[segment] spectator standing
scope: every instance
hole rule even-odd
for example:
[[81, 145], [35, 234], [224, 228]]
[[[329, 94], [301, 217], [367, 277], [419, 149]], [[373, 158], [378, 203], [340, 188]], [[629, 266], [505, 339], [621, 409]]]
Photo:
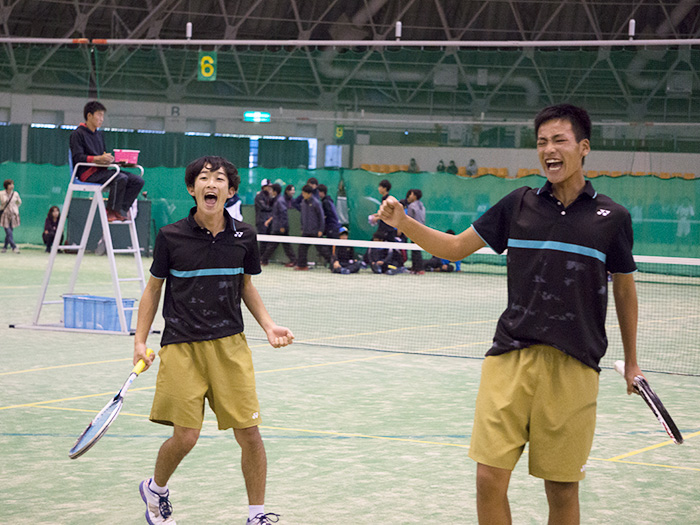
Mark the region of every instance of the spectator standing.
[[[302, 237], [322, 238], [325, 226], [325, 219], [323, 209], [321, 203], [314, 195], [314, 189], [309, 183], [302, 188], [302, 200], [300, 205]], [[308, 270], [308, 256], [309, 244], [301, 244], [299, 247], [295, 270]]]
[[[369, 216], [369, 221], [372, 226], [377, 225], [377, 233], [381, 239], [394, 239], [397, 235], [397, 230], [393, 227], [381, 220], [376, 213]], [[382, 202], [389, 196], [392, 187], [391, 183], [387, 178], [380, 181], [378, 188], [378, 192], [380, 193]]]
[[46, 247], [46, 252], [50, 252], [57, 232], [57, 229], [60, 218], [60, 211], [59, 207], [54, 205], [50, 207], [45, 220], [44, 230], [42, 235], [42, 239]]
[[411, 158], [409, 164], [408, 172], [413, 173], [419, 173], [420, 169], [415, 158]]
[[[406, 211], [407, 215], [421, 224], [425, 225], [426, 217], [426, 211], [425, 207], [420, 199], [422, 198], [422, 191], [419, 189], [410, 189], [406, 199], [408, 204]], [[423, 262], [421, 250], [411, 250], [411, 256], [412, 264], [411, 271], [412, 273], [421, 275], [425, 273], [423, 266]]]
[[457, 174], [458, 172], [458, 168], [456, 165], [454, 160], [450, 160], [448, 167], [446, 168], [446, 172], [452, 174]]
[[445, 172], [446, 168], [442, 159], [438, 162], [436, 169], [437, 172]]
[[19, 193], [14, 190], [15, 187], [13, 179], [6, 179], [3, 184], [5, 190], [0, 193], [0, 211], [3, 213], [0, 217], [0, 224], [4, 229], [6, 234], [4, 244], [2, 249], [2, 253], [6, 253], [9, 246], [15, 254], [21, 251], [14, 241], [13, 234], [13, 230], [20, 225], [20, 219], [19, 208], [22, 203]]
[[[257, 233], [266, 235], [270, 233], [270, 227], [272, 220], [272, 210], [271, 187], [271, 181], [266, 178], [261, 181], [261, 189], [256, 195], [254, 199], [255, 221]], [[266, 243], [259, 242], [260, 253], [264, 253], [266, 248]]]
[[[289, 236], [289, 228], [288, 211], [295, 193], [295, 187], [292, 185], [287, 185], [285, 189], [284, 194], [280, 195], [281, 187], [278, 183], [272, 184], [272, 190], [274, 201], [272, 208], [272, 212], [271, 235], [284, 236]], [[261, 256], [261, 263], [264, 265], [268, 264], [279, 243], [274, 242], [266, 243], [266, 250]], [[281, 244], [289, 261], [285, 265], [285, 267], [291, 267], [295, 266], [296, 258], [293, 247], [287, 242]]]
[[[335, 205], [332, 198], [328, 194], [328, 189], [326, 185], [320, 184], [317, 188], [320, 201], [324, 212], [325, 224], [324, 234], [326, 238], [334, 239], [338, 239], [341, 225]], [[321, 254], [330, 264], [332, 253], [331, 247], [323, 245], [318, 247]]]
[[[100, 128], [103, 124], [106, 110], [105, 106], [98, 101], [90, 101], [84, 107], [83, 111], [85, 122], [80, 124], [71, 134], [69, 141], [72, 162], [74, 166], [78, 163], [94, 163], [105, 167], [98, 166], [80, 167], [77, 172], [77, 176], [81, 181], [102, 184], [113, 176], [116, 171], [105, 166], [114, 163], [114, 158], [112, 154], [106, 152], [105, 140]], [[121, 169], [110, 184], [110, 191], [107, 203], [107, 217], [109, 222], [127, 220], [129, 216], [129, 210], [136, 199], [144, 184], [144, 179], [137, 175]]]

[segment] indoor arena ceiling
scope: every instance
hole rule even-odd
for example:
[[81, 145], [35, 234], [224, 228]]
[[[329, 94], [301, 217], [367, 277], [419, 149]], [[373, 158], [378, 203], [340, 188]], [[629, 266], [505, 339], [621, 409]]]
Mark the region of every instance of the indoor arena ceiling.
[[[580, 47], [533, 48], [417, 47], [409, 44], [417, 40], [442, 42], [628, 40], [629, 20], [636, 20], [635, 39], [700, 39], [700, 1], [553, 0], [517, 1], [503, 0], [250, 0], [242, 3], [225, 0], [0, 0], [0, 37], [116, 39], [184, 39], [187, 22], [193, 25], [192, 39], [362, 41], [364, 45], [258, 46], [93, 45], [23, 44], [4, 42], [0, 51], [0, 91], [164, 100], [205, 104], [300, 108], [439, 116], [516, 118], [531, 115], [539, 105], [566, 100], [587, 105], [598, 116], [624, 120], [697, 121], [700, 116], [700, 52], [697, 46], [645, 47]], [[216, 82], [197, 81], [198, 51], [218, 51]], [[372, 46], [372, 41], [395, 40], [397, 20], [401, 22], [403, 47]]]

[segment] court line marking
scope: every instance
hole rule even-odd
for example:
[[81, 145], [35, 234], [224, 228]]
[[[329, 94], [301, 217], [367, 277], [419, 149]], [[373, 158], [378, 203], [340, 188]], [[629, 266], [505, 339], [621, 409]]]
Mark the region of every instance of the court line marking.
[[[673, 444], [676, 444], [671, 440], [667, 440], [660, 443], [646, 447], [613, 457], [608, 459], [607, 461], [619, 461], [623, 459], [649, 451]], [[700, 431], [689, 434], [690, 435], [684, 436], [684, 440], [690, 439], [696, 437], [700, 435]]]
[[[263, 425], [259, 425], [261, 429], [278, 430], [283, 431], [312, 434], [366, 439], [423, 444], [469, 449], [469, 445], [449, 442], [439, 442], [424, 440], [386, 436], [380, 436], [357, 433], [352, 433], [283, 427]], [[643, 462], [633, 461], [627, 461], [614, 458], [607, 459], [602, 458], [588, 457], [589, 461], [595, 461], [617, 463], [644, 466], [677, 470], [684, 470], [700, 472], [700, 468]], [[40, 408], [55, 410], [60, 410], [82, 412], [97, 413], [100, 411], [88, 409], [79, 409], [63, 407], [41, 406]], [[148, 415], [123, 412], [119, 415], [141, 418], [148, 418]], [[216, 425], [216, 421], [206, 421], [205, 419], [204, 423]], [[689, 437], [700, 435], [700, 431], [688, 436]]]
[[[380, 436], [357, 433], [353, 433], [294, 428], [263, 425], [259, 427], [265, 429], [343, 437], [349, 437], [390, 441], [435, 445], [469, 449], [470, 445], [446, 442], [439, 442], [406, 438], [399, 438], [388, 436]], [[617, 463], [680, 470], [687, 470], [700, 472], [700, 468], [670, 465], [635, 461], [627, 461], [617, 458], [630, 457], [627, 455], [623, 455], [612, 458], [602, 458], [588, 457], [589, 461], [595, 461]], [[92, 413], [95, 414], [99, 412], [98, 410], [51, 406], [34, 404], [33, 407], [55, 410]], [[650, 450], [672, 443], [672, 441], [668, 441], [634, 452], [639, 453], [643, 451]], [[125, 412], [121, 412], [121, 416], [128, 416], [140, 418], [148, 418], [148, 415]], [[700, 435], [700, 431], [687, 435], [687, 439]], [[216, 421], [206, 421], [205, 419], [204, 423], [216, 425]], [[155, 388], [153, 387], [144, 387], [142, 388], [133, 390], [145, 390]]]
[[613, 458], [610, 459], [596, 458], [589, 457], [589, 460], [607, 462], [626, 464], [635, 465], [656, 467], [669, 469], [680, 470], [687, 470], [700, 472], [700, 468], [660, 464], [641, 462], [633, 461], [617, 460]]
[[[17, 374], [25, 374], [31, 372], [40, 372], [48, 370], [58, 370], [64, 368], [68, 368], [80, 366], [99, 365], [109, 363], [117, 363], [129, 361], [134, 361], [130, 356], [117, 359], [110, 359], [103, 361], [90, 361], [83, 363], [74, 363], [67, 365], [46, 366], [42, 368], [28, 368], [24, 370], [16, 370], [12, 372], [0, 372], [0, 376], [7, 376]], [[336, 364], [351, 363], [355, 361], [366, 361], [372, 359], [380, 359], [394, 355], [401, 355], [403, 352], [392, 352], [394, 353], [378, 356], [361, 358], [335, 362], [289, 368], [281, 368], [278, 370], [264, 370], [260, 372], [254, 372], [257, 374], [262, 374], [270, 372], [281, 372], [287, 370], [297, 370], [303, 368], [311, 368], [321, 366], [325, 366], [328, 364]], [[248, 345], [251, 348], [264, 348], [269, 345], [268, 344]], [[297, 341], [297, 345], [308, 341], [320, 341], [320, 339], [308, 339], [304, 341]], [[370, 334], [359, 334], [362, 335], [372, 335]]]
[[469, 448], [469, 445], [463, 444], [444, 442], [439, 442], [423, 440], [385, 436], [380, 436], [357, 433], [349, 433], [332, 431], [328, 431], [305, 429], [260, 425], [260, 428], [266, 429], [316, 434], [337, 436], [346, 437], [352, 437], [370, 439], [393, 441], [416, 443], [425, 444], [445, 446], [464, 448]]
[[4, 372], [0, 373], [0, 376], [12, 375], [17, 374], [32, 372], [43, 371], [66, 368], [99, 364], [112, 363], [127, 361], [132, 361], [132, 358], [120, 358], [117, 359], [98, 361], [58, 365], [47, 367], [20, 370], [8, 372]]
[[[322, 363], [283, 368], [258, 371], [256, 375], [260, 374], [313, 368], [358, 362], [382, 359], [404, 355], [400, 353], [389, 353], [385, 354], [347, 360]], [[114, 391], [105, 392], [65, 398], [12, 405], [0, 407], [0, 410], [38, 406], [61, 402], [105, 396], [114, 396], [116, 392]], [[155, 389], [155, 385], [146, 387], [131, 388], [130, 392]]]

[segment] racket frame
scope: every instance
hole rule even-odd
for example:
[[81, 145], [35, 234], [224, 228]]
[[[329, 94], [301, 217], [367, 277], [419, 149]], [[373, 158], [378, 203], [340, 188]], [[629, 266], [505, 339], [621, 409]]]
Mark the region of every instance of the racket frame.
[[[633, 387], [648, 406], [674, 443], [681, 445], [684, 441], [680, 431], [661, 401], [659, 397], [651, 387], [645, 377], [638, 375], [633, 379]], [[625, 375], [625, 370], [624, 361], [615, 361], [614, 368], [624, 379]]]
[[[104, 435], [110, 426], [120, 413], [124, 401], [124, 397], [132, 383], [145, 368], [145, 361], [139, 360], [125, 382], [117, 393], [92, 420], [81, 434], [69, 452], [69, 457], [74, 460], [89, 451]], [[112, 409], [110, 416], [102, 422], [100, 428], [93, 437], [84, 443], [81, 442], [85, 436], [95, 425], [105, 413]], [[154, 352], [150, 349], [147, 350], [148, 356]]]
[[652, 411], [667, 433], [676, 444], [682, 444], [684, 440], [681, 433], [673, 420], [658, 396], [643, 376], [636, 376], [634, 380], [634, 385], [636, 390]]

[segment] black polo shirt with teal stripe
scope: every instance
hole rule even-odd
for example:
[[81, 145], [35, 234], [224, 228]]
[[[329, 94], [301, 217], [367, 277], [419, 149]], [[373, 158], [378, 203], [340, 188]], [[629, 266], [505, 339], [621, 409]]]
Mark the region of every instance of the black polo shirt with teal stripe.
[[154, 277], [166, 280], [163, 314], [166, 323], [160, 345], [218, 339], [242, 332], [244, 327], [241, 309], [241, 293], [244, 274], [252, 275], [261, 273], [258, 247], [255, 230], [247, 224], [234, 220], [225, 210], [226, 225], [224, 230], [215, 236], [197, 224], [193, 216], [197, 208], [192, 208], [188, 217], [160, 229], [155, 242], [153, 261], [150, 271]]
[[489, 247], [500, 254], [507, 249], [508, 305], [498, 322], [493, 345], [486, 355], [496, 355], [538, 344], [546, 344], [557, 348], [596, 370], [607, 348], [605, 322], [608, 299], [608, 273], [631, 273], [637, 270], [632, 254], [633, 236], [630, 213], [607, 196], [596, 193], [588, 180], [583, 191], [567, 208], [552, 195], [552, 185], [548, 182], [541, 188], [522, 187], [512, 192], [497, 203], [473, 224], [473, 228]]

